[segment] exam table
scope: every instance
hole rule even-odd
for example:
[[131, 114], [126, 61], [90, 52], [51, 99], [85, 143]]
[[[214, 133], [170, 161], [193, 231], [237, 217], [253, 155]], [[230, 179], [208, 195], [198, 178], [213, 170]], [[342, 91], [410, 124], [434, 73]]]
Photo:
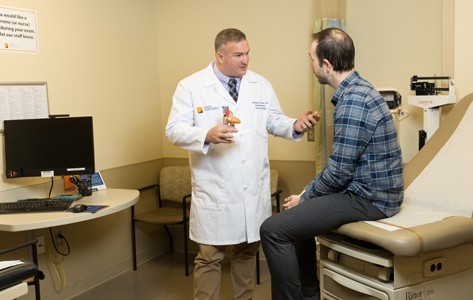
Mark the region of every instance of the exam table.
[[346, 224], [334, 231], [317, 238], [320, 245], [320, 273], [321, 299], [340, 299], [353, 300], [364, 299], [407, 300], [473, 300], [473, 104], [473, 93], [465, 97], [455, 105], [438, 130], [405, 168], [405, 189], [404, 202], [399, 213], [392, 217], [373, 222], [359, 222]]

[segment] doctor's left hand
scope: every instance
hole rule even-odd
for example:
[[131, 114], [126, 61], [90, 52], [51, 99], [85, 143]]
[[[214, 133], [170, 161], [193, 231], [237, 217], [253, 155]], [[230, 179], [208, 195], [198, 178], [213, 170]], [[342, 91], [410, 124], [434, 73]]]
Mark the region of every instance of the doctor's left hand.
[[233, 140], [234, 134], [238, 132], [238, 130], [233, 126], [221, 124], [219, 124], [214, 127], [208, 130], [205, 141], [207, 143], [219, 144], [220, 143], [231, 143], [235, 142]]

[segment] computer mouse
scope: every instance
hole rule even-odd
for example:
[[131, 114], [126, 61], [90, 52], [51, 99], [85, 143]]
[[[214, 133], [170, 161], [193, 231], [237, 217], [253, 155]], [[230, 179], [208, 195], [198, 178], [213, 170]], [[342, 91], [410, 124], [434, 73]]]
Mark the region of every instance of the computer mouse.
[[77, 213], [85, 211], [87, 209], [87, 205], [81, 204], [77, 204], [73, 206], [72, 211], [72, 212]]

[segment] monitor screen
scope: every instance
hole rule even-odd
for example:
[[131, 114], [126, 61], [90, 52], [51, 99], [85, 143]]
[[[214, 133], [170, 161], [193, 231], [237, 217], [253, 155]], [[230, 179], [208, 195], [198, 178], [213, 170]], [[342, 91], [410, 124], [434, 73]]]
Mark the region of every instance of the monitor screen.
[[68, 175], [93, 174], [95, 171], [93, 125], [92, 117], [67, 117], [63, 118], [32, 119], [12, 120], [4, 120], [5, 173], [7, 178], [28, 177], [38, 176], [45, 177]]

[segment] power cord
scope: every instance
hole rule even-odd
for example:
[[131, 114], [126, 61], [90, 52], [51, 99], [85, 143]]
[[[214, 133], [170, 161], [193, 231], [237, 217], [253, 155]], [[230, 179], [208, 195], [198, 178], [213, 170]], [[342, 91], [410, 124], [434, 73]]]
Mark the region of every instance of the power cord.
[[[63, 233], [58, 233], [54, 235], [51, 228], [49, 228], [51, 239], [55, 250], [59, 255], [64, 256], [68, 256], [70, 253], [70, 246], [67, 240], [62, 234]], [[67, 247], [66, 252], [60, 252], [56, 244], [56, 238], [58, 238], [65, 242], [65, 243]]]
[[51, 198], [52, 192], [54, 185], [54, 178], [55, 177], [51, 176], [51, 184], [49, 192], [49, 194], [48, 198]]
[[[57, 254], [59, 254], [57, 261], [54, 261], [51, 251], [47, 249], [49, 257], [49, 261], [54, 271], [59, 282], [61, 288], [65, 288], [67, 283], [67, 279], [63, 264], [63, 257], [70, 255], [70, 246], [67, 240], [61, 232], [54, 234], [52, 228], [49, 228], [50, 234], [51, 239], [55, 250]], [[57, 239], [60, 239], [60, 245], [63, 241], [66, 246], [66, 251], [64, 252], [60, 251], [56, 243]]]
[[[59, 256], [59, 260], [56, 262], [54, 261], [51, 253], [48, 248], [48, 252], [50, 263], [57, 277], [61, 288], [65, 288], [67, 284], [67, 279], [63, 265], [62, 260], [63, 260], [63, 256]], [[57, 264], [60, 268], [61, 274], [56, 267]]]

